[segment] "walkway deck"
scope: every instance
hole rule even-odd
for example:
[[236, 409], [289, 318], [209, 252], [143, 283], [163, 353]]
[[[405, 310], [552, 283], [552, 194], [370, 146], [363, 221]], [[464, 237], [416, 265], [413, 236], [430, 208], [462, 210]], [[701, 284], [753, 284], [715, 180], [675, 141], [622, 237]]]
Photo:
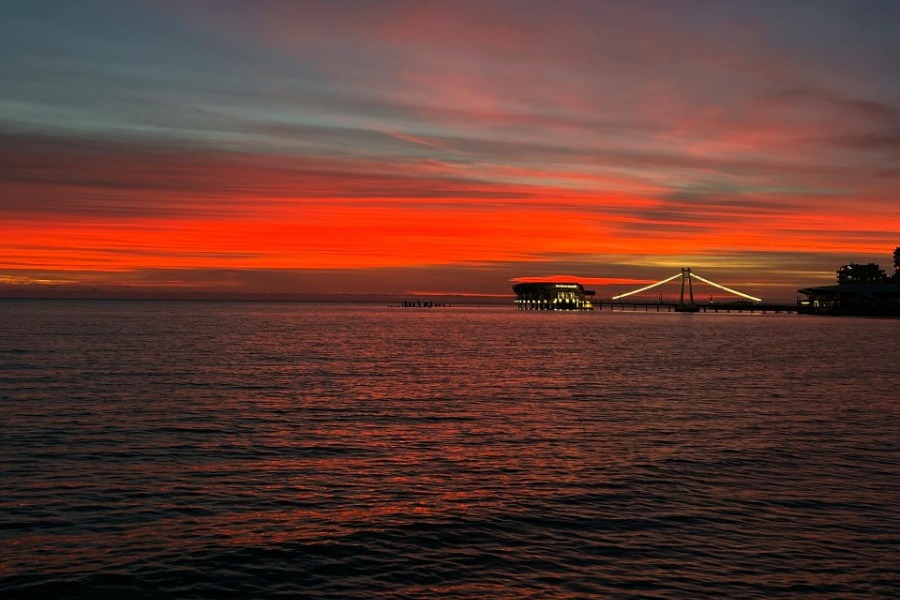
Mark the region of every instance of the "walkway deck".
[[601, 301], [597, 300], [593, 302], [596, 311], [606, 309], [615, 311], [644, 312], [710, 312], [718, 313], [722, 312], [755, 313], [796, 313], [798, 308], [796, 304], [776, 304], [768, 303], [746, 304], [734, 304], [698, 303], [694, 306], [699, 310], [679, 310], [679, 303], [655, 302], [641, 302]]

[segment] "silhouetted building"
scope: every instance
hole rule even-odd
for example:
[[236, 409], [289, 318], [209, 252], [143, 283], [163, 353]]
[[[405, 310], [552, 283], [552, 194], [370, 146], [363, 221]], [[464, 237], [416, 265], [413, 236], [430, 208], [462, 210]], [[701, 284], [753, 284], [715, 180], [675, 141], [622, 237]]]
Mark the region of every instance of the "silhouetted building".
[[844, 285], [858, 283], [883, 283], [887, 278], [885, 272], [879, 265], [874, 263], [863, 264], [849, 263], [851, 264], [841, 266], [837, 272], [837, 277], [838, 285]]
[[840, 267], [837, 271], [837, 285], [801, 289], [798, 291], [806, 296], [806, 300], [800, 303], [798, 312], [817, 314], [881, 316], [900, 316], [900, 246], [894, 250], [894, 277], [888, 277], [878, 264], [870, 263], [864, 265], [853, 263]]
[[542, 282], [538, 283], [521, 283], [514, 285], [513, 289], [517, 296], [515, 301], [517, 308], [525, 310], [593, 310], [593, 305], [588, 298], [595, 295], [595, 291], [586, 291], [581, 284], [557, 282]]

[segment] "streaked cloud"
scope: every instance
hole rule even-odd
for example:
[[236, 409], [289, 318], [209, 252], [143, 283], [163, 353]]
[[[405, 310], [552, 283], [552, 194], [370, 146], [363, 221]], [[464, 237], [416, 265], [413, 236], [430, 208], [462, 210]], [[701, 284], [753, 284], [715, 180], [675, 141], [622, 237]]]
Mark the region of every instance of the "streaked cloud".
[[178, 272], [179, 285], [209, 287], [220, 276], [231, 286], [335, 285], [324, 272], [379, 272], [372, 284], [387, 289], [498, 293], [512, 278], [567, 273], [596, 281], [653, 280], [649, 270], [685, 260], [713, 265], [742, 279], [762, 255], [773, 281], [828, 272], [845, 261], [885, 261], [900, 239], [898, 144], [900, 125], [899, 41], [890, 24], [900, 22], [900, 9], [892, 2], [508, 2], [215, 2], [15, 3], [3, 6], [0, 31], [0, 157], [0, 215], [9, 233], [0, 240], [4, 282], [62, 278], [75, 281], [166, 283], [160, 273]]

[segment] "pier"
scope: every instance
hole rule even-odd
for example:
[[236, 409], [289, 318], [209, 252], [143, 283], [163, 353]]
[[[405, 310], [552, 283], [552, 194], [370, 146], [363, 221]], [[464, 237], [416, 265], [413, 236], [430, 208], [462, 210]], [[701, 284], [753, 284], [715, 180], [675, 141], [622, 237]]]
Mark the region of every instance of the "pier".
[[645, 302], [633, 301], [629, 302], [612, 300], [608, 301], [595, 300], [594, 305], [594, 310], [603, 310], [635, 312], [676, 312], [729, 313], [733, 312], [744, 313], [798, 313], [798, 305], [792, 304], [755, 303], [751, 304], [709, 303], [694, 303], [692, 309], [684, 306], [677, 302]]
[[[581, 284], [548, 280], [537, 282], [522, 282], [513, 286], [516, 296], [515, 304], [518, 308], [528, 310], [604, 310], [626, 312], [732, 313], [748, 313], [771, 314], [805, 312], [799, 300], [795, 303], [773, 303], [704, 278], [688, 268], [681, 268], [680, 272], [661, 280], [607, 299], [596, 298], [596, 292], [585, 290]], [[725, 293], [724, 300], [709, 294], [709, 301], [696, 301], [694, 287], [695, 280]], [[672, 286], [678, 286], [680, 278], [680, 291], [666, 298], [657, 290], [650, 294], [645, 293], [673, 281]]]
[[[594, 302], [595, 309], [602, 310], [605, 306], [610, 310], [656, 312], [683, 312], [688, 313], [729, 312], [770, 313], [798, 313], [798, 304], [766, 303], [761, 299], [714, 282], [695, 273], [689, 268], [682, 268], [681, 272], [655, 283], [612, 297], [609, 301], [598, 300]], [[637, 300], [626, 301], [625, 298], [645, 292], [672, 281], [680, 278], [680, 292], [677, 302], [664, 302], [661, 294], [659, 301]], [[738, 298], [739, 300], [724, 302], [714, 302], [710, 296], [710, 302], [699, 302], [695, 300], [693, 285], [694, 280], [707, 284]]]

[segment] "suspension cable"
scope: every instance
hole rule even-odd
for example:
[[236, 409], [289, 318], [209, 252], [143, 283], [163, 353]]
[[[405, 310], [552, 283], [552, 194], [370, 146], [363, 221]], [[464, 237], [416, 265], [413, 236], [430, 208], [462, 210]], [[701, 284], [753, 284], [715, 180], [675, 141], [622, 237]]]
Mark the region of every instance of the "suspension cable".
[[645, 291], [666, 283], [675, 279], [682, 276], [682, 273], [679, 273], [669, 278], [663, 280], [655, 283], [648, 286], [637, 289], [632, 291], [612, 297], [612, 300], [616, 300], [622, 298]]
[[[738, 296], [748, 299], [755, 302], [762, 302], [762, 299], [737, 291], [704, 278], [690, 271], [689, 274], [690, 276], [715, 287]], [[679, 277], [683, 277], [683, 273], [678, 273], [668, 278], [644, 287], [612, 297], [611, 300], [616, 300], [646, 291], [669, 282]]]
[[754, 297], [716, 283], [702, 277], [692, 272], [691, 271], [690, 276], [695, 278], [703, 282], [728, 292], [753, 301], [758, 302], [762, 302], [761, 298]]

